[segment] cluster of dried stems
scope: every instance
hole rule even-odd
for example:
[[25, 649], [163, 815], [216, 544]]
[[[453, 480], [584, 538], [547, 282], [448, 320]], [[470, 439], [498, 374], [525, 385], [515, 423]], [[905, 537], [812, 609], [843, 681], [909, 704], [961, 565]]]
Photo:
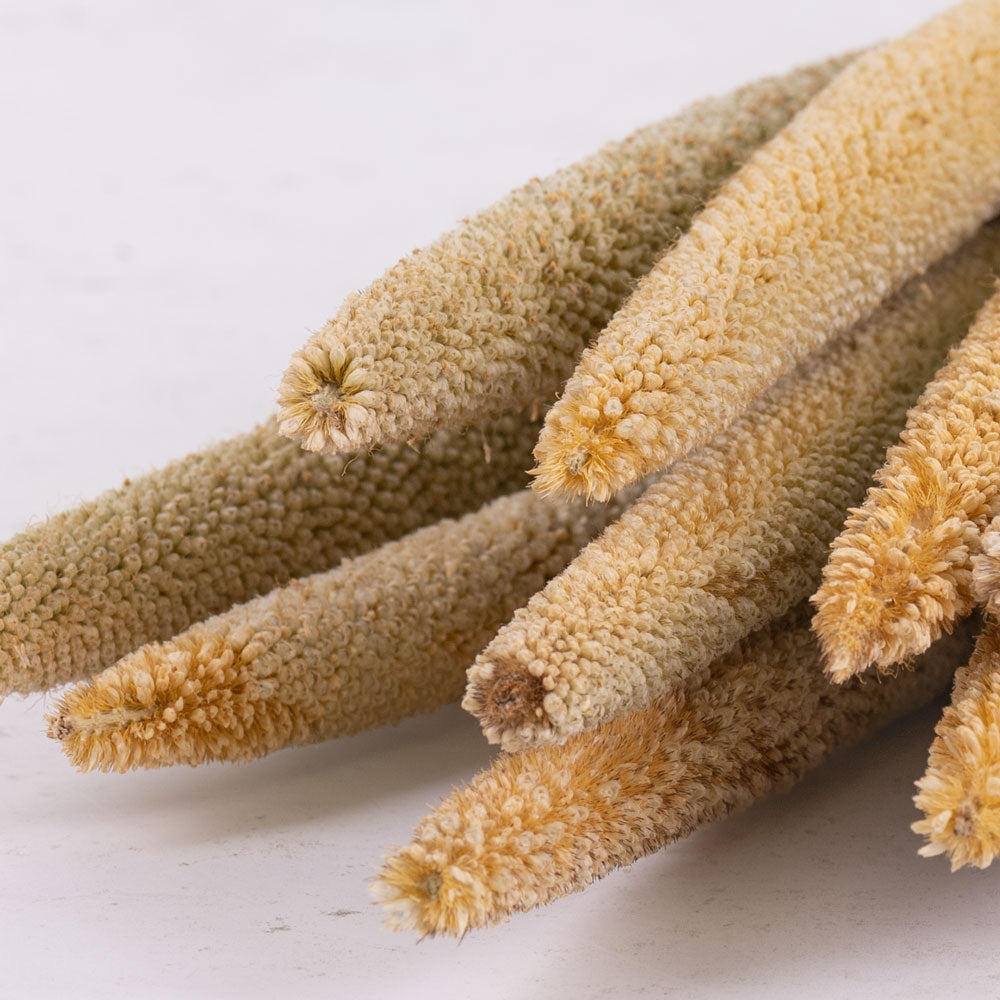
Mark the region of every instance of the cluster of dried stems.
[[[943, 691], [962, 662], [916, 798], [925, 853], [985, 867], [1000, 850], [1000, 631], [991, 616], [1000, 604], [1000, 222], [1000, 42], [1000, 0], [966, 0], [899, 40], [705, 101], [512, 195], [398, 264], [346, 305], [295, 355], [282, 383], [279, 418], [28, 530], [0, 548], [0, 696], [79, 681], [61, 694], [48, 728], [78, 768], [114, 770], [247, 758], [392, 722], [461, 698], [490, 738], [512, 751], [444, 802], [388, 860], [373, 887], [392, 927], [459, 935], [575, 890], [800, 776], [835, 750]], [[967, 616], [979, 604], [988, 618], [974, 651]]]

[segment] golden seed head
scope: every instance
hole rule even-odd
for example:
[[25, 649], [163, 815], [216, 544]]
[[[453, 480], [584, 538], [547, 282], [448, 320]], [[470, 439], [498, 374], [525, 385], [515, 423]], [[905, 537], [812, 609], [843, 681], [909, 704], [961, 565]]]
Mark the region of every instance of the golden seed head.
[[586, 885], [801, 776], [836, 748], [860, 738], [939, 693], [968, 649], [967, 634], [944, 641], [917, 669], [894, 682], [830, 688], [819, 669], [818, 647], [808, 628], [807, 608], [802, 604], [793, 613], [750, 636], [714, 663], [709, 680], [684, 693], [665, 696], [646, 708], [570, 738], [563, 744], [502, 755], [418, 824], [410, 844], [391, 854], [372, 886], [373, 896], [385, 906], [386, 925], [392, 929], [456, 935], [505, 920], [514, 912], [531, 909]]
[[608, 501], [622, 485], [618, 482], [617, 469], [637, 464], [634, 447], [606, 425], [590, 429], [580, 428], [576, 433], [555, 439], [550, 430], [543, 429], [534, 453], [538, 464], [530, 473], [534, 478], [533, 489], [544, 496], [582, 497], [599, 502]]
[[1000, 450], [992, 401], [993, 386], [1000, 385], [1000, 369], [995, 346], [1000, 327], [1000, 295], [996, 295], [981, 308], [974, 323], [910, 411], [900, 442], [891, 448], [862, 507], [853, 510], [840, 536], [835, 540], [820, 588], [813, 600], [818, 609], [813, 625], [822, 640], [828, 671], [837, 681], [862, 671], [873, 663], [881, 670], [920, 652], [978, 602], [993, 610], [991, 596], [1000, 577], [996, 546], [985, 528], [1000, 496]]
[[[593, 474], [598, 490], [615, 490], [650, 472], [667, 467], [713, 439], [764, 392], [817, 349], [864, 319], [892, 292], [958, 246], [996, 213], [1000, 198], [1000, 135], [993, 112], [1000, 101], [1000, 50], [984, 48], [982, 39], [1000, 33], [1000, 6], [989, 1], [960, 3], [903, 37], [862, 54], [726, 180], [675, 245], [663, 253], [583, 355], [549, 414], [536, 452], [545, 491], [578, 492], [581, 487], [567, 461], [583, 428], [594, 434], [604, 420], [634, 445], [633, 464], [610, 462], [610, 483]], [[859, 135], [879, 135], [878, 164], [852, 139]], [[920, 128], [920, 154], [914, 155], [913, 124]], [[916, 65], [934, 65], [933, 74], [912, 71]]]
[[[848, 56], [743, 87], [728, 95], [700, 102], [676, 116], [646, 127], [546, 179], [534, 180], [399, 262], [343, 305], [292, 361], [281, 390], [282, 431], [311, 450], [327, 452], [365, 448], [424, 435], [443, 426], [457, 427], [516, 409], [535, 399], [548, 404], [571, 373], [581, 351], [601, 332], [630, 291], [729, 174], [765, 140], [779, 131], [852, 57]], [[342, 426], [300, 405], [333, 373], [340, 377]], [[349, 384], [352, 374], [364, 373], [364, 386]], [[606, 412], [615, 418], [614, 400]]]
[[970, 663], [956, 674], [951, 704], [945, 710], [937, 726], [926, 773], [917, 783], [918, 792], [914, 801], [925, 817], [911, 826], [913, 830], [927, 839], [920, 852], [923, 856], [948, 855], [953, 870], [968, 865], [985, 868], [1000, 854], [1000, 628], [991, 620], [980, 638]]
[[231, 759], [245, 759], [257, 755], [262, 717], [268, 708], [261, 686], [252, 681], [237, 651], [209, 633], [200, 641], [201, 627], [170, 643], [147, 645], [89, 680], [65, 691], [49, 721], [48, 735], [61, 741], [66, 756], [81, 770], [125, 771], [139, 767], [150, 768], [180, 763], [195, 764], [224, 755]]

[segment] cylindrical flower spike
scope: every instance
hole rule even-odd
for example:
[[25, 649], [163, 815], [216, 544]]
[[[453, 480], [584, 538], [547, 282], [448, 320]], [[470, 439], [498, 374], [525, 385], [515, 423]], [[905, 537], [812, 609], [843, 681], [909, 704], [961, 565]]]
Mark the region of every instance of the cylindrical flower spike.
[[691, 692], [664, 697], [645, 710], [615, 720], [561, 745], [502, 756], [419, 824], [412, 843], [389, 857], [374, 885], [374, 896], [385, 905], [388, 925], [396, 929], [459, 935], [579, 890], [618, 867], [629, 864], [797, 778], [841, 746], [857, 740], [941, 692], [969, 645], [964, 635], [949, 637], [927, 655], [917, 670], [890, 681], [831, 687], [819, 669], [819, 652], [804, 607], [756, 633], [715, 664], [709, 681]]
[[74, 680], [105, 667], [146, 642], [167, 638], [195, 622], [299, 576], [320, 571], [443, 517], [460, 515], [495, 497], [523, 487], [538, 424], [524, 413], [459, 432], [446, 429], [414, 448], [395, 444], [378, 453], [330, 458], [308, 454], [278, 435], [273, 422], [176, 462], [27, 530], [0, 547], [0, 698], [14, 691], [25, 693]]
[[973, 607], [972, 562], [979, 536], [997, 510], [1000, 488], [1000, 292], [981, 309], [971, 329], [911, 410], [899, 443], [891, 448], [862, 507], [852, 513], [834, 544], [814, 602], [818, 608], [814, 623], [823, 647], [827, 673], [838, 682], [874, 664], [883, 669], [919, 653]]
[[974, 601], [983, 608], [988, 615], [1000, 617], [1000, 515], [991, 521], [979, 540], [979, 552], [973, 557], [972, 588]]
[[662, 258], [584, 356], [545, 423], [536, 451], [536, 488], [543, 492], [583, 493], [599, 499], [650, 472], [661, 469], [714, 436], [807, 353], [864, 317], [907, 279], [955, 247], [1000, 207], [1000, 0], [971, 0], [952, 8], [905, 37], [860, 56], [727, 183], [671, 251]]
[[624, 712], [642, 707], [673, 688], [698, 682], [699, 672], [739, 639], [812, 594], [847, 507], [860, 501], [871, 478], [905, 421], [907, 412], [952, 345], [967, 331], [968, 318], [989, 295], [1000, 260], [1000, 224], [993, 223], [960, 250], [905, 287], [865, 321], [803, 362], [714, 441], [674, 465], [614, 524], [505, 626], [471, 669], [464, 706], [480, 719], [487, 737], [509, 749], [560, 741]]
[[324, 573], [298, 581], [193, 627], [169, 642], [148, 645], [62, 695], [48, 729], [80, 770], [115, 770], [254, 758], [289, 745], [310, 743], [393, 722], [461, 698], [467, 666], [500, 625], [623, 509], [629, 495], [603, 506], [555, 505], [524, 489], [457, 520], [443, 520]]
[[463, 424], [553, 397], [572, 370], [584, 345], [599, 333], [640, 276], [689, 223], [705, 201], [756, 147], [776, 133], [849, 59], [845, 57], [761, 81], [723, 97], [700, 102], [679, 115], [643, 129], [544, 180], [534, 180], [426, 248], [403, 259], [361, 294], [353, 297], [294, 357], [280, 387], [282, 431], [312, 450], [333, 452], [421, 435], [437, 427]]
[[919, 852], [926, 857], [947, 853], [953, 871], [965, 865], [987, 867], [1000, 852], [1000, 628], [995, 621], [989, 621], [967, 666], [957, 672], [951, 705], [946, 708], [936, 730], [936, 737], [931, 747], [927, 772], [917, 784], [919, 792], [914, 801], [926, 818], [913, 824], [912, 829], [928, 839]]

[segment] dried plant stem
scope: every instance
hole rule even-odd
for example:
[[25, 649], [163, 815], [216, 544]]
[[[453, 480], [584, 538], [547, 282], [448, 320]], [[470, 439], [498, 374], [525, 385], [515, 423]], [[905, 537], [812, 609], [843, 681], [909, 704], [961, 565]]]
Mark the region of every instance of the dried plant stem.
[[1000, 627], [991, 620], [981, 636], [969, 664], [956, 674], [951, 704], [945, 711], [936, 729], [936, 737], [931, 747], [927, 772], [917, 784], [916, 806], [925, 813], [925, 818], [913, 824], [913, 830], [928, 840], [920, 852], [924, 857], [947, 853], [953, 871], [965, 865], [987, 867], [1000, 852]]
[[608, 505], [554, 505], [524, 489], [457, 520], [444, 520], [327, 571], [293, 583], [194, 627], [169, 642], [148, 645], [63, 695], [50, 722], [49, 734], [61, 740], [67, 756], [82, 770], [115, 770], [254, 758], [292, 744], [309, 743], [379, 726], [459, 699], [469, 663], [502, 623], [623, 509], [627, 495]]
[[858, 57], [720, 190], [672, 251], [664, 255], [581, 360], [557, 404], [550, 410], [536, 450], [538, 490], [601, 497], [668, 464], [714, 437], [770, 385], [816, 347], [868, 315], [882, 299], [968, 237], [1000, 208], [1000, 1], [969, 0], [942, 13], [912, 33]]
[[0, 547], [0, 697], [15, 691], [25, 693], [80, 678], [112, 663], [146, 642], [167, 638], [199, 620], [302, 575], [320, 571], [441, 518], [460, 515], [523, 485], [538, 424], [526, 413], [460, 432], [442, 430], [417, 447], [397, 444], [377, 453], [331, 459], [309, 454], [277, 434], [273, 422], [181, 460], [23, 532]]
[[[903, 425], [908, 411], [952, 344], [966, 332], [968, 318], [989, 294], [1000, 259], [1000, 225], [990, 224], [964, 248], [906, 286], [864, 322], [823, 348], [781, 381], [716, 440], [673, 466], [614, 524], [505, 626], [471, 668], [464, 706], [480, 719], [487, 737], [508, 749], [557, 742], [624, 712], [642, 707], [674, 688], [695, 683], [709, 663], [739, 639], [812, 594], [847, 507], [860, 501], [871, 477]], [[515, 683], [519, 697], [504, 694]]]
[[748, 85], [726, 96], [700, 102], [675, 117], [647, 127], [544, 180], [534, 180], [425, 248], [403, 259], [359, 295], [353, 296], [293, 359], [280, 388], [282, 431], [312, 450], [335, 452], [423, 434], [439, 426], [463, 424], [553, 397], [572, 370], [584, 345], [599, 333], [636, 282], [688, 224], [705, 201], [756, 147], [776, 133], [849, 59], [844, 57]]
[[996, 294], [980, 311], [972, 327], [910, 412], [899, 444], [891, 448], [861, 509], [854, 511], [833, 546], [816, 598], [815, 628], [822, 641], [827, 672], [839, 682], [873, 664], [883, 669], [919, 653], [973, 607], [972, 560], [980, 535], [1000, 504], [1000, 293]]
[[819, 648], [809, 630], [805, 605], [794, 614], [756, 633], [714, 665], [710, 681], [686, 695], [675, 694], [559, 746], [503, 756], [466, 786], [457, 790], [417, 826], [413, 842], [390, 856], [374, 885], [374, 896], [383, 903], [390, 928], [460, 935], [581, 889], [615, 868], [626, 865], [767, 794], [774, 786], [792, 782], [839, 747], [857, 740], [942, 691], [969, 644], [953, 636], [934, 648], [916, 670], [891, 681], [831, 687], [819, 669]]

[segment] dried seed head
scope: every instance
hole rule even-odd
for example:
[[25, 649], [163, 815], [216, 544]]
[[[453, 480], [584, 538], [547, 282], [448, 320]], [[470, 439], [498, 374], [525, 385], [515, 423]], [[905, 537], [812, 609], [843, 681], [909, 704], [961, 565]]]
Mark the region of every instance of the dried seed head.
[[538, 424], [527, 412], [488, 421], [471, 432], [443, 430], [415, 445], [393, 444], [375, 453], [332, 458], [309, 453], [279, 435], [273, 422], [181, 460], [25, 531], [0, 547], [0, 694], [38, 690], [90, 674], [146, 643], [174, 636], [196, 622], [299, 576], [316, 573], [440, 519], [461, 515], [496, 497], [523, 487]]
[[628, 442], [622, 439], [613, 425], [584, 436], [570, 433], [560, 440], [530, 472], [534, 478], [533, 487], [540, 495], [554, 497], [561, 495], [587, 498], [603, 502], [609, 499], [613, 494], [608, 484], [617, 479], [630, 465], [634, 457]]
[[[670, 251], [662, 255], [580, 361], [548, 416], [535, 450], [538, 490], [604, 496], [644, 475], [660, 470], [716, 436], [780, 377], [827, 340], [849, 329], [910, 278], [960, 244], [1000, 208], [1000, 49], [983, 41], [1000, 33], [1000, 9], [994, 0], [974, 0], [954, 6], [906, 36], [862, 54], [730, 178]], [[580, 448], [598, 457], [581, 476], [566, 459]]]
[[[642, 706], [666, 692], [698, 684], [711, 661], [741, 638], [815, 591], [829, 546], [843, 526], [844, 510], [858, 503], [916, 400], [952, 345], [966, 333], [969, 315], [981, 305], [1000, 266], [1000, 224], [988, 224], [975, 239], [888, 299], [874, 315], [808, 358], [710, 444], [672, 466], [643, 496], [503, 628], [470, 670], [469, 710], [480, 717], [487, 737], [509, 750], [548, 744]], [[539, 714], [515, 715], [516, 700], [499, 720], [485, 717], [495, 662], [529, 664], [546, 689]], [[928, 552], [935, 561], [955, 549], [967, 529], [953, 516], [931, 529], [929, 490], [921, 489], [915, 512], [919, 531], [936, 531], [945, 541]], [[904, 548], [890, 560], [868, 564], [874, 601], [884, 601], [880, 586], [906, 586], [919, 548], [910, 557]], [[919, 628], [923, 605], [914, 605], [904, 620], [908, 628]], [[848, 635], [865, 609], [844, 612]], [[943, 606], [950, 597], [944, 587], [934, 592]], [[982, 468], [981, 483], [996, 471]]]
[[819, 668], [819, 652], [803, 605], [785, 619], [759, 631], [713, 665], [709, 681], [685, 696], [674, 695], [557, 746], [503, 755], [418, 824], [412, 843], [391, 854], [371, 887], [391, 929], [458, 936], [581, 889], [616, 868], [628, 864], [800, 777], [839, 747], [859, 739], [943, 690], [956, 664], [969, 652], [969, 634], [944, 640], [911, 672], [893, 681], [830, 687]]
[[948, 855], [953, 871], [966, 865], [986, 868], [1000, 853], [1000, 630], [995, 622], [989, 622], [968, 665], [957, 672], [950, 706], [946, 708], [937, 726], [926, 773], [917, 783], [916, 805], [926, 815], [911, 828], [928, 841], [920, 851], [923, 856]]
[[[629, 291], [737, 164], [777, 130], [850, 59], [846, 57], [758, 82], [723, 97], [702, 101], [669, 120], [649, 126], [544, 180], [534, 180], [421, 251], [402, 259], [360, 295], [352, 296], [292, 360], [280, 387], [281, 431], [312, 450], [334, 452], [422, 436], [438, 427], [463, 425], [554, 397], [587, 343], [600, 332]], [[337, 387], [335, 400], [321, 389], [327, 384]]]
[[[192, 764], [219, 756], [220, 747], [225, 747], [229, 759], [247, 759], [274, 721], [262, 708], [264, 690], [253, 678], [245, 646], [188, 635], [167, 645], [151, 644], [128, 657], [123, 667], [110, 668], [64, 693], [49, 720], [49, 735], [60, 740], [68, 757], [81, 770], [125, 771], [137, 767], [153, 767], [176, 762]], [[234, 749], [242, 742], [243, 752]]]
[[[951, 354], [908, 415], [899, 443], [891, 448], [862, 507], [853, 511], [832, 549], [815, 602], [817, 609], [814, 625], [822, 641], [828, 674], [838, 683], [874, 664], [883, 670], [920, 652], [974, 606], [973, 556], [980, 548], [979, 537], [1000, 504], [1000, 443], [992, 398], [1000, 388], [1000, 294], [995, 295], [980, 309], [970, 331]], [[987, 600], [998, 578], [987, 541], [978, 567], [980, 600]]]
[[[279, 388], [279, 402], [282, 407], [280, 429], [282, 434], [300, 441], [308, 451], [349, 451], [353, 449], [352, 438], [370, 422], [366, 405], [368, 385], [350, 350], [331, 351], [311, 342], [294, 356]], [[335, 448], [326, 447], [330, 441], [336, 442]]]
[[[120, 770], [213, 760], [244, 760], [286, 747], [344, 735], [434, 709], [462, 696], [467, 666], [503, 622], [623, 509], [627, 495], [608, 505], [551, 505], [524, 489], [457, 520], [442, 520], [328, 571], [300, 580], [195, 626], [169, 642], [145, 646], [87, 682], [64, 693], [49, 730], [80, 769]], [[520, 711], [535, 696], [538, 680], [511, 671], [495, 711], [511, 710], [503, 699], [518, 700]]]

